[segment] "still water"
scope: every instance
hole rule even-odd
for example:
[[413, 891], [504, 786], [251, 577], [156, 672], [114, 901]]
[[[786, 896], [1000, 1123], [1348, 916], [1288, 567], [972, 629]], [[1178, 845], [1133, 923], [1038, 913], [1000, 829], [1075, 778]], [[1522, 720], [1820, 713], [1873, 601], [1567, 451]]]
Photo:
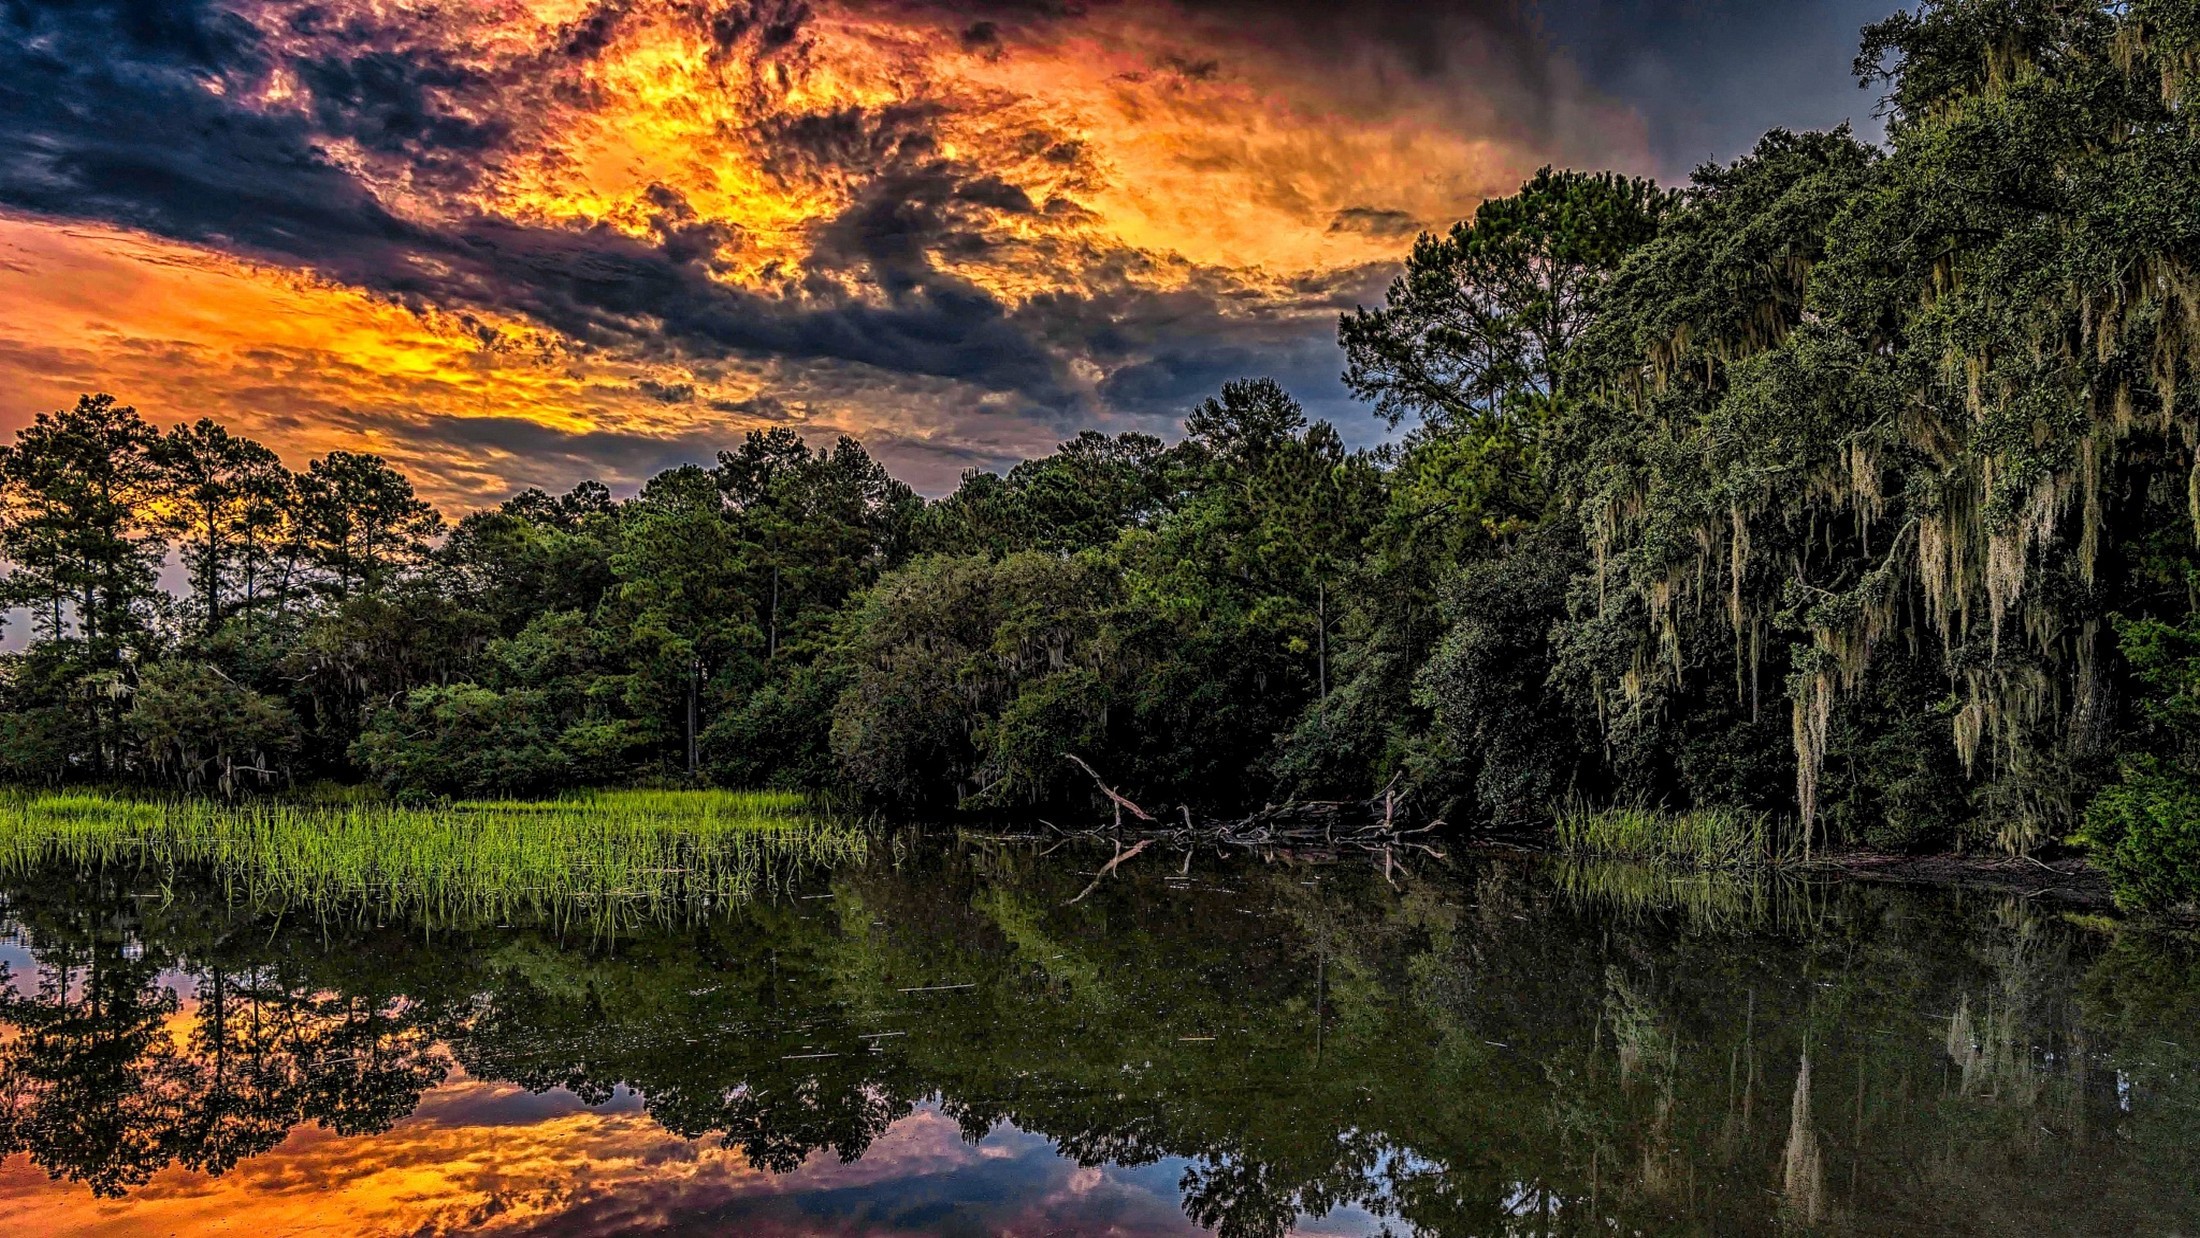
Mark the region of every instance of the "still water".
[[1103, 855], [987, 841], [902, 838], [835, 872], [812, 872], [747, 905], [609, 924], [585, 915], [534, 924], [379, 922], [372, 912], [237, 905], [216, 873], [67, 868], [0, 879], [7, 989], [0, 1020], [0, 1232], [31, 1234], [1143, 1234], [1946, 1233], [2195, 1234], [2200, 1222], [2200, 954], [2188, 939], [2123, 929], [2012, 896], [1855, 883], [1738, 885], [1500, 856], [1401, 867], [1148, 853], [1077, 901]]

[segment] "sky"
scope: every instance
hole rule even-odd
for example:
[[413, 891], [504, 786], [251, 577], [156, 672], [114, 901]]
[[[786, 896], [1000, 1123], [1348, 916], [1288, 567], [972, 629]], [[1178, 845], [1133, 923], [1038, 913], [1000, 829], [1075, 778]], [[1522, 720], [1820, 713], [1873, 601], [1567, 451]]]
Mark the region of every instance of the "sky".
[[789, 425], [817, 444], [850, 433], [923, 492], [945, 492], [966, 469], [1003, 467], [1087, 428], [1175, 434], [1188, 408], [1231, 378], [1269, 374], [1360, 443], [1381, 429], [1339, 384], [1338, 313], [1377, 301], [1418, 230], [1443, 228], [1548, 164], [1684, 180], [1696, 164], [1743, 154], [1766, 127], [1879, 129], [1849, 69], [1859, 26], [1895, 10], [1894, 0], [1485, 0], [0, 0], [0, 434], [87, 391], [108, 390], [160, 425], [208, 416], [273, 445], [294, 468], [334, 447], [382, 453], [450, 513], [593, 476], [626, 491], [665, 466], [710, 458], [750, 428]]

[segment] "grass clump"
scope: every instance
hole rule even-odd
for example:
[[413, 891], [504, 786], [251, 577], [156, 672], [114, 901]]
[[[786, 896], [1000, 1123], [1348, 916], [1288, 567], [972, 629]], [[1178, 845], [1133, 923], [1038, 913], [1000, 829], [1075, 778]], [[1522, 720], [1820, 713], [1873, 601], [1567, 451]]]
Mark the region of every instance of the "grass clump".
[[1704, 808], [1676, 811], [1639, 803], [1597, 809], [1576, 802], [1559, 811], [1555, 838], [1560, 849], [1570, 855], [1615, 858], [1694, 869], [1732, 869], [1784, 863], [1802, 858], [1801, 836], [1782, 829], [1771, 815], [1729, 808]]
[[10, 795], [0, 799], [0, 873], [21, 874], [54, 864], [208, 869], [235, 900], [283, 907], [348, 908], [445, 921], [531, 917], [563, 918], [582, 912], [662, 918], [682, 908], [745, 900], [782, 885], [803, 870], [861, 860], [867, 840], [861, 829], [819, 817], [796, 793], [708, 791], [617, 791], [580, 794], [547, 801], [469, 801], [431, 808], [367, 802], [222, 804], [201, 800], [152, 801], [87, 794]]

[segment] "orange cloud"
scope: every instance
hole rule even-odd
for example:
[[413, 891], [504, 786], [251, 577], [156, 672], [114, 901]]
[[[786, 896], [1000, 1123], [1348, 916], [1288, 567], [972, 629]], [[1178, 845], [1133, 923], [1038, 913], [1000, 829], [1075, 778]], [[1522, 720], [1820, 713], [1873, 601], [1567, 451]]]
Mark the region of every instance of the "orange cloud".
[[50, 17], [25, 40], [53, 54], [19, 64], [22, 141], [1, 143], [0, 265], [0, 430], [90, 390], [110, 390], [160, 420], [211, 414], [297, 458], [340, 446], [390, 455], [447, 508], [595, 473], [619, 484], [771, 421], [860, 436], [932, 490], [966, 467], [1039, 451], [1079, 425], [1158, 427], [1223, 378], [1267, 370], [1336, 403], [1335, 312], [1369, 296], [1417, 226], [1441, 226], [1549, 160], [1644, 166], [1642, 130], [1505, 19], [1420, 17], [1410, 4], [1343, 19], [1322, 6], [1249, 8], [1232, 0], [1146, 0], [987, 20], [990, 4], [775, 0], [420, 0], [407, 4], [237, 0], [181, 10], [165, 40], [126, 42], [95, 21]]

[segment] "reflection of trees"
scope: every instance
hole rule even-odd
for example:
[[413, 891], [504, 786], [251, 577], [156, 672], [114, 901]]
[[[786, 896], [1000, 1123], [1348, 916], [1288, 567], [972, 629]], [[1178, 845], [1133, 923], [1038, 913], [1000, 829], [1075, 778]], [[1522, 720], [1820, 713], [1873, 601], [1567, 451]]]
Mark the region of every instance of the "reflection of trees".
[[597, 1103], [622, 1084], [640, 1093], [651, 1116], [672, 1132], [689, 1137], [719, 1134], [764, 1169], [790, 1171], [819, 1148], [852, 1160], [913, 1106], [914, 1092], [893, 1068], [898, 1059], [873, 1054], [835, 998], [821, 959], [834, 934], [832, 923], [765, 906], [746, 919], [714, 922], [681, 936], [623, 942], [615, 955], [512, 943], [481, 959], [476, 981], [488, 995], [452, 1042], [459, 1060], [475, 1076], [512, 1080], [537, 1091], [559, 1086]]
[[[834, 897], [602, 941], [561, 942], [547, 929], [399, 937], [235, 924], [183, 904], [139, 923], [124, 898], [80, 911], [12, 902], [31, 934], [41, 973], [3, 1012], [19, 1034], [0, 1051], [9, 1147], [110, 1194], [172, 1162], [220, 1173], [305, 1121], [370, 1132], [406, 1113], [444, 1068], [438, 1041], [473, 1075], [602, 1100], [625, 1084], [676, 1134], [721, 1135], [766, 1169], [789, 1170], [821, 1150], [852, 1159], [929, 1095], [973, 1137], [1009, 1120], [1084, 1164], [1183, 1161], [1186, 1214], [1233, 1236], [1281, 1234], [1298, 1215], [1354, 1205], [1427, 1233], [1512, 1233], [1594, 1228], [1762, 1233], [1800, 1222], [1830, 1231], [2001, 1223], [2054, 1214], [2078, 1230], [2165, 1229], [2192, 1215], [2195, 971], [2131, 934], [2108, 946], [2024, 909], [1864, 886], [1809, 893], [1810, 917], [1705, 918], [1701, 890], [1661, 905], [1654, 888], [1573, 891], [1513, 866], [1407, 879], [1275, 865], [1172, 891], [1154, 874], [1123, 874], [1073, 906], [1086, 875], [1015, 851], [933, 850], [841, 875]], [[183, 957], [196, 1002], [182, 1005], [157, 978]], [[2107, 1174], [2118, 1191], [2080, 1190]]]
[[199, 1002], [189, 1042], [194, 1091], [208, 1103], [207, 1138], [181, 1157], [188, 1167], [217, 1173], [279, 1141], [286, 1129], [309, 1120], [344, 1135], [379, 1132], [414, 1110], [424, 1090], [442, 1080], [449, 1067], [420, 1011], [404, 999], [321, 992], [264, 965], [235, 973], [214, 966], [199, 973]]
[[12, 986], [0, 1004], [0, 1016], [16, 1028], [16, 1036], [0, 1048], [0, 1152], [28, 1151], [51, 1172], [86, 1183], [95, 1193], [111, 1196], [142, 1183], [174, 1157], [178, 1130], [188, 1111], [178, 1082], [180, 1054], [167, 1032], [167, 1019], [177, 1010], [175, 992], [152, 983], [158, 967], [91, 942], [58, 943], [41, 959], [35, 984], [27, 994]]
[[[27, 899], [17, 890], [9, 898], [31, 940], [38, 967], [35, 983], [11, 977], [0, 999], [0, 1019], [16, 1031], [0, 1049], [0, 1153], [26, 1152], [52, 1175], [85, 1183], [95, 1194], [117, 1197], [172, 1163], [216, 1175], [277, 1145], [298, 1125], [313, 1121], [345, 1134], [379, 1131], [410, 1112], [447, 1069], [416, 1009], [402, 998], [328, 992], [274, 964], [186, 964], [133, 929], [134, 910], [127, 899]], [[198, 991], [187, 1003], [161, 973], [171, 965], [184, 966]]]
[[1200, 1161], [1186, 1170], [1182, 1184], [1186, 1215], [1197, 1224], [1247, 1238], [1282, 1238], [1301, 1212], [1300, 1183], [1280, 1180], [1279, 1166], [1221, 1149], [1208, 1149]]

